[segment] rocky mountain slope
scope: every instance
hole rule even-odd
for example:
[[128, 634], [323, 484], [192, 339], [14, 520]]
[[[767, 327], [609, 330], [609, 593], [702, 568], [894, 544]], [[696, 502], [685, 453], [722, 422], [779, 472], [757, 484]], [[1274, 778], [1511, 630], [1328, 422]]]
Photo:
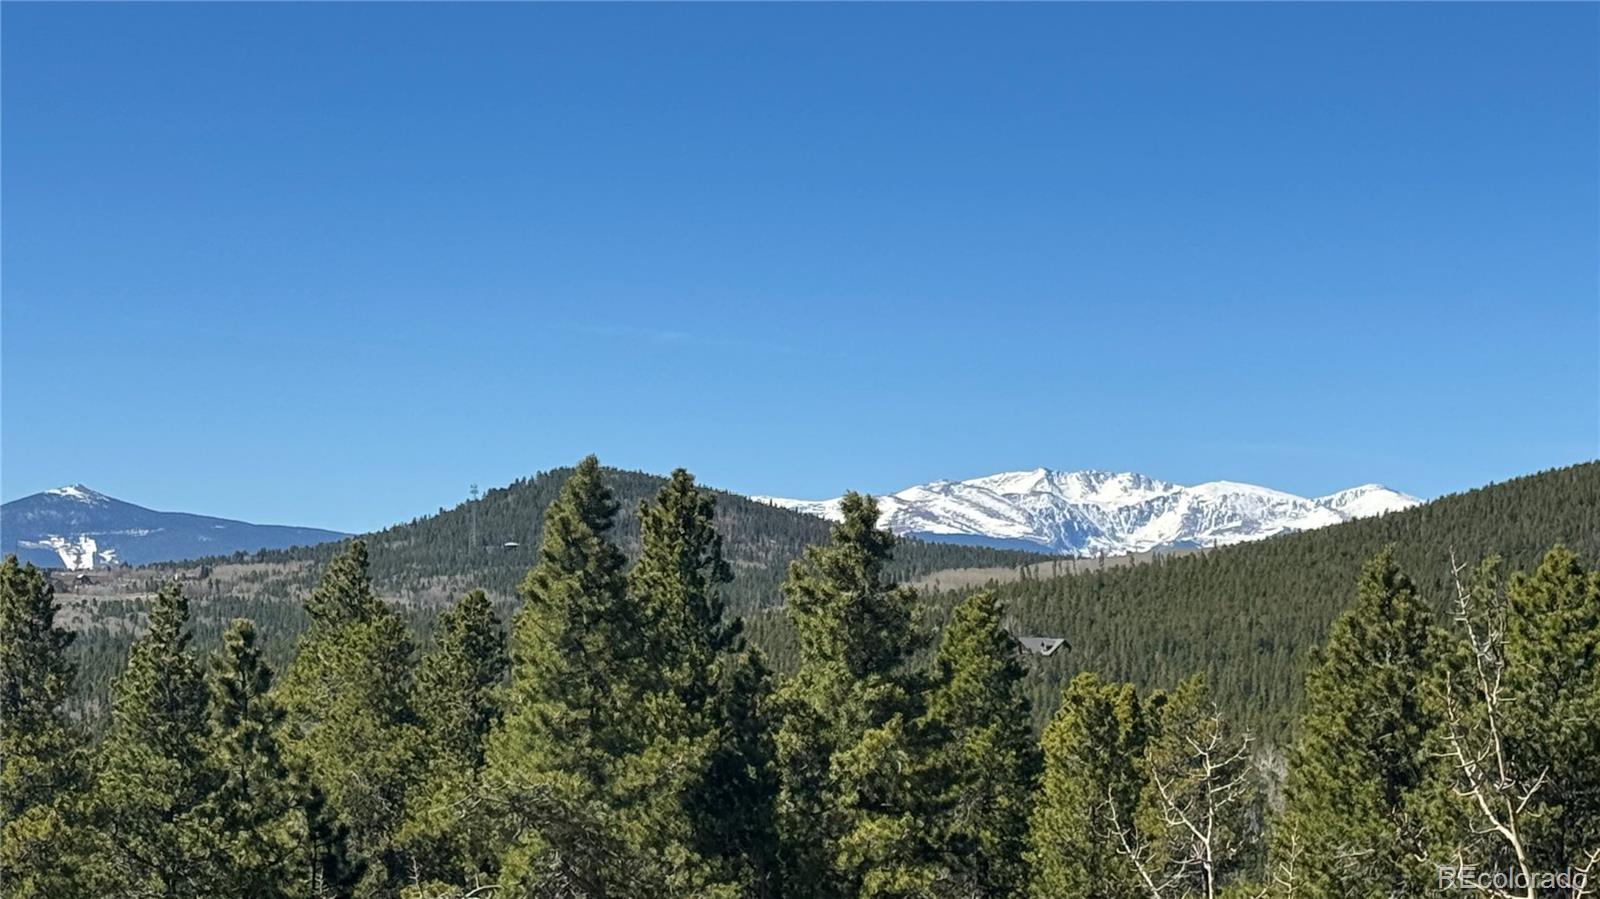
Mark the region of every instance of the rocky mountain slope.
[[[1254, 485], [1221, 480], [1186, 487], [1139, 474], [1096, 471], [1058, 471], [1042, 468], [1026, 471], [1007, 472], [961, 481], [933, 481], [878, 498], [886, 527], [897, 533], [927, 540], [1027, 549], [1073, 555], [1115, 554], [1235, 544], [1417, 506], [1422, 500], [1374, 483], [1316, 498], [1307, 498]], [[830, 519], [837, 518], [839, 499], [801, 500], [772, 497], [754, 497], [760, 501]]]

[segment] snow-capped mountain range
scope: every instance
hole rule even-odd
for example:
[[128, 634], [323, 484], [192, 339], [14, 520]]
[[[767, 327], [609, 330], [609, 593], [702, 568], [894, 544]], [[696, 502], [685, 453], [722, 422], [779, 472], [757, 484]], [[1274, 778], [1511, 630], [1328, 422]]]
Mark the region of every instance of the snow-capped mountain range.
[[[883, 525], [896, 533], [934, 541], [985, 545], [1075, 555], [1105, 555], [1233, 544], [1416, 506], [1421, 500], [1373, 483], [1312, 499], [1253, 485], [1223, 481], [1184, 486], [1132, 473], [1037, 469], [956, 481], [935, 481], [878, 497]], [[132, 565], [327, 542], [347, 535], [322, 529], [263, 525], [185, 513], [156, 511], [112, 498], [78, 484], [46, 491], [0, 505], [0, 550], [41, 566], [85, 570], [125, 562]], [[840, 500], [799, 500], [756, 495], [755, 500], [830, 519], [838, 519]]]
[[340, 539], [346, 535], [323, 529], [264, 525], [186, 513], [156, 511], [106, 496], [80, 484], [52, 489], [0, 505], [0, 552], [17, 554], [20, 560], [45, 567], [87, 570], [125, 562], [133, 565], [148, 563], [313, 544]]
[[[961, 481], [934, 481], [878, 497], [882, 525], [896, 533], [936, 541], [988, 545], [1074, 555], [1116, 554], [1233, 544], [1320, 527], [1415, 506], [1422, 500], [1377, 484], [1363, 485], [1313, 499], [1254, 485], [1220, 480], [1187, 487], [1134, 473], [1038, 470], [1007, 472]], [[838, 519], [840, 499], [804, 500], [759, 496], [755, 500], [831, 519]]]

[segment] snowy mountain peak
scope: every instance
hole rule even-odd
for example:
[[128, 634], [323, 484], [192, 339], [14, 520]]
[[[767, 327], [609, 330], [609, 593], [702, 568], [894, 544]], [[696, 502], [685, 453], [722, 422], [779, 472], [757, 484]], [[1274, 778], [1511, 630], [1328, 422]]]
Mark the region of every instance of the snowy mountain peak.
[[1045, 468], [1039, 468], [1026, 471], [1005, 472], [960, 482], [943, 482], [964, 484], [986, 488], [1003, 495], [1007, 495], [1034, 492], [1048, 488], [1053, 472]]
[[49, 495], [59, 496], [87, 503], [98, 503], [107, 501], [108, 497], [81, 484], [58, 487], [44, 492]]
[[1071, 501], [1115, 504], [1135, 501], [1176, 489], [1177, 485], [1159, 481], [1137, 473], [1094, 470], [1066, 471], [1039, 468], [1027, 471], [1007, 472], [968, 480], [959, 483], [991, 490], [1005, 496], [1046, 493]]
[[1342, 490], [1317, 499], [1318, 504], [1354, 517], [1365, 517], [1417, 505], [1422, 500], [1379, 484], [1371, 483]]
[[120, 563], [139, 564], [313, 544], [343, 538], [342, 534], [321, 529], [263, 525], [186, 513], [157, 511], [109, 497], [79, 483], [47, 490], [0, 504], [0, 551], [17, 554], [20, 560], [44, 567], [84, 570]]
[[[1257, 485], [1221, 480], [1188, 487], [1131, 472], [1065, 471], [1039, 468], [995, 474], [961, 481], [933, 481], [878, 498], [882, 524], [894, 532], [939, 541], [973, 543], [1075, 554], [1112, 554], [1238, 543], [1411, 507], [1421, 500], [1372, 483], [1312, 499]], [[839, 518], [839, 499], [810, 501], [756, 496], [765, 502], [832, 519]]]

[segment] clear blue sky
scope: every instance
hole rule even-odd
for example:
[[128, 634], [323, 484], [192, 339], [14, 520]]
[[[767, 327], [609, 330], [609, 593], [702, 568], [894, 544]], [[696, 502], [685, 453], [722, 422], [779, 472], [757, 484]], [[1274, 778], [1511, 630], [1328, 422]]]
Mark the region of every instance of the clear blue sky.
[[709, 483], [745, 492], [821, 496], [1036, 466], [1133, 470], [1188, 483], [1227, 477], [1312, 495], [1371, 480], [1428, 497], [1600, 454], [1600, 5], [673, 5], [45, 5], [3, 4], [3, 498], [75, 481], [153, 507], [356, 531], [455, 504], [472, 481], [488, 487], [597, 452], [606, 463], [661, 472], [683, 464]]

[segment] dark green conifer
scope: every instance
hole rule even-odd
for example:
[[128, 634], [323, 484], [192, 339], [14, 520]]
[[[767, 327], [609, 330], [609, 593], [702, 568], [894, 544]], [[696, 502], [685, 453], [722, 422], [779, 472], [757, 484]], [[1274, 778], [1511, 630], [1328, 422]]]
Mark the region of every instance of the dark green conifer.
[[306, 601], [305, 608], [313, 623], [328, 629], [336, 628], [341, 625], [363, 623], [383, 616], [385, 609], [373, 590], [369, 570], [370, 564], [366, 541], [359, 539], [349, 541], [342, 552], [335, 554], [324, 570], [321, 579]]
[[416, 708], [436, 752], [455, 767], [481, 767], [488, 734], [499, 721], [502, 709], [501, 687], [509, 665], [505, 634], [485, 592], [474, 589], [441, 615], [436, 630], [437, 647], [421, 659], [416, 680]]
[[409, 819], [402, 837], [420, 882], [465, 888], [492, 875], [495, 862], [488, 834], [493, 824], [483, 819], [488, 810], [473, 801], [482, 791], [482, 773], [489, 734], [501, 721], [503, 683], [509, 663], [505, 634], [485, 592], [474, 589], [439, 617], [436, 647], [422, 658], [416, 679], [414, 703], [426, 733], [428, 756], [425, 775], [408, 804]]
[[206, 808], [210, 844], [205, 858], [211, 894], [256, 899], [304, 896], [309, 862], [304, 853], [304, 799], [280, 753], [277, 736], [284, 715], [269, 692], [273, 675], [261, 656], [253, 623], [244, 619], [233, 621], [212, 661], [210, 677], [210, 734], [206, 745], [207, 763], [216, 769], [217, 778]]
[[101, 745], [93, 804], [101, 835], [96, 847], [98, 895], [108, 896], [208, 897], [211, 893], [209, 857], [214, 844], [209, 802], [221, 779], [207, 753], [207, 691], [199, 665], [189, 650], [188, 603], [179, 585], [170, 582], [160, 588], [150, 609], [148, 630], [133, 645], [126, 671], [116, 686], [112, 725]]
[[[1406, 891], [1422, 870], [1415, 862], [1422, 850], [1421, 821], [1410, 797], [1424, 778], [1430, 762], [1425, 742], [1431, 716], [1425, 707], [1422, 685], [1434, 657], [1437, 638], [1431, 613], [1419, 599], [1412, 581], [1399, 571], [1391, 549], [1368, 561], [1358, 582], [1356, 604], [1336, 621], [1306, 676], [1306, 706], [1290, 756], [1282, 835], [1293, 835], [1300, 858], [1301, 889], [1312, 897], [1385, 897]], [[1276, 852], [1282, 857], [1291, 847], [1280, 843]]]
[[1001, 610], [992, 593], [979, 591], [957, 606], [943, 633], [935, 663], [935, 686], [928, 700], [927, 725], [939, 739], [936, 818], [925, 823], [935, 829], [947, 874], [940, 881], [939, 894], [966, 897], [1007, 897], [1020, 895], [1026, 881], [1023, 855], [1027, 841], [1028, 819], [1039, 761], [1022, 682], [1025, 675], [1016, 640], [1002, 627]]
[[490, 739], [487, 778], [493, 785], [503, 835], [500, 878], [510, 896], [539, 896], [548, 894], [693, 896], [726, 894], [693, 849], [692, 825], [684, 809], [685, 790], [698, 779], [704, 757], [674, 735], [663, 735], [663, 723], [681, 720], [681, 705], [644, 654], [652, 642], [644, 609], [628, 597], [623, 553], [608, 539], [618, 508], [592, 455], [581, 462], [547, 511], [539, 559], [521, 586], [525, 604], [513, 623], [511, 680], [504, 722]]
[[74, 832], [74, 806], [84, 790], [82, 740], [63, 712], [72, 691], [75, 667], [66, 655], [74, 634], [56, 625], [57, 605], [51, 584], [33, 565], [19, 566], [16, 556], [8, 554], [0, 568], [0, 895], [13, 899], [70, 895], [79, 888], [74, 882], [82, 836]]
[[294, 781], [300, 798], [305, 830], [302, 837], [302, 862], [305, 866], [304, 895], [310, 899], [348, 899], [359, 889], [366, 872], [366, 863], [355, 856], [350, 848], [350, 829], [328, 805], [327, 797], [318, 786], [302, 773], [294, 772]]
[[745, 649], [723, 657], [718, 667], [721, 674], [712, 715], [716, 728], [706, 771], [700, 783], [689, 792], [689, 810], [694, 822], [697, 851], [720, 866], [720, 880], [742, 885], [742, 895], [761, 898], [779, 896], [780, 876], [775, 811], [778, 788], [772, 715], [774, 679], [759, 649]]
[[697, 487], [690, 473], [677, 468], [653, 500], [639, 504], [640, 558], [629, 575], [629, 590], [639, 605], [647, 644], [643, 650], [651, 668], [659, 672], [696, 713], [705, 707], [715, 689], [720, 655], [738, 647], [739, 622], [726, 620], [721, 591], [732, 579], [731, 569], [723, 555], [722, 538], [714, 528], [715, 500]]
[[775, 881], [775, 838], [771, 807], [775, 797], [770, 738], [764, 713], [771, 678], [759, 656], [745, 650], [738, 620], [726, 619], [721, 590], [733, 579], [715, 525], [715, 500], [697, 487], [691, 474], [678, 468], [653, 500], [640, 504], [640, 559], [629, 574], [629, 589], [643, 616], [642, 668], [657, 711], [650, 739], [699, 770], [682, 798], [694, 834], [692, 851], [710, 862], [718, 882], [739, 885], [746, 894], [759, 895]]
[[[1059, 708], [1043, 736], [1043, 776], [1030, 821], [1028, 861], [1031, 869], [1030, 895], [1037, 899], [1071, 896], [1087, 899], [1131, 899], [1149, 894], [1122, 849], [1116, 825], [1128, 826], [1147, 783], [1141, 767], [1151, 728], [1150, 713], [1131, 684], [1106, 683], [1092, 673], [1080, 673], [1064, 690]], [[1115, 821], [1109, 810], [1120, 809]]]
[[912, 615], [915, 592], [894, 583], [886, 574], [895, 538], [876, 527], [878, 508], [872, 499], [850, 492], [841, 503], [842, 520], [833, 527], [829, 545], [808, 548], [803, 559], [792, 564], [783, 590], [800, 649], [800, 670], [780, 690], [779, 704], [783, 717], [776, 743], [780, 774], [779, 825], [786, 889], [804, 889], [820, 899], [861, 895], [926, 895], [941, 872], [933, 836], [918, 822], [917, 813], [929, 802], [929, 747], [921, 717], [921, 680], [906, 669], [907, 660], [918, 642]]
[[[1507, 707], [1514, 754], [1530, 760], [1527, 765], [1547, 770], [1547, 783], [1538, 799], [1549, 810], [1533, 840], [1538, 848], [1531, 863], [1543, 871], [1583, 868], [1592, 852], [1600, 859], [1600, 571], [1586, 569], [1569, 549], [1559, 546], [1551, 549], [1533, 572], [1512, 577], [1509, 587], [1509, 617], [1506, 638], [1508, 688], [1516, 700]], [[1599, 860], [1590, 870], [1590, 880], [1600, 879]]]
[[410, 876], [412, 867], [398, 840], [408, 799], [421, 773], [423, 736], [410, 703], [413, 645], [403, 620], [377, 597], [371, 586], [365, 542], [355, 539], [333, 560], [306, 605], [313, 624], [302, 636], [294, 660], [287, 669], [278, 698], [286, 712], [285, 747], [294, 765], [304, 769], [348, 833], [349, 852], [365, 872], [358, 896], [392, 896]]

